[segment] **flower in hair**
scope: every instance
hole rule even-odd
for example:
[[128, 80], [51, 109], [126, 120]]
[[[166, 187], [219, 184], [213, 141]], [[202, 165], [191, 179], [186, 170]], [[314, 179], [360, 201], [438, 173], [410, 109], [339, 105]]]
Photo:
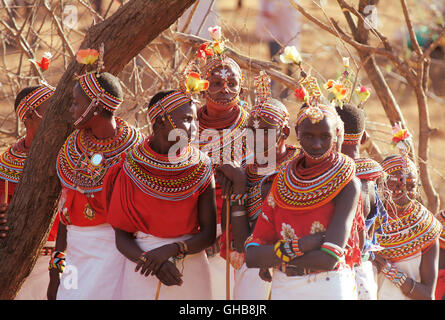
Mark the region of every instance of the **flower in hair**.
[[45, 71], [48, 70], [51, 60], [52, 56], [50, 52], [45, 52], [40, 62], [38, 62], [32, 59], [29, 59], [29, 61], [37, 65], [41, 70], [41, 71]]
[[201, 79], [199, 74], [195, 72], [190, 72], [186, 77], [185, 83], [186, 91], [187, 93], [191, 93], [203, 91], [207, 90], [209, 86], [209, 82], [206, 80]]
[[299, 65], [302, 61], [302, 59], [301, 55], [295, 46], [286, 46], [284, 50], [284, 53], [280, 55], [280, 59], [282, 63], [289, 64], [294, 63]]
[[212, 39], [215, 41], [221, 41], [222, 34], [220, 26], [212, 26], [214, 27], [209, 27], [208, 30]]
[[197, 57], [202, 59], [205, 60], [206, 60], [208, 56], [213, 56], [214, 54], [213, 50], [209, 47], [210, 43], [211, 42], [206, 42], [202, 44], [201, 45], [198, 50], [197, 55]]
[[393, 136], [392, 140], [394, 144], [398, 144], [400, 142], [410, 139], [411, 136], [408, 130], [402, 128], [400, 123], [396, 123], [393, 127]]
[[357, 95], [361, 102], [363, 102], [367, 101], [371, 94], [370, 89], [362, 85], [363, 86], [357, 87], [355, 91]]
[[93, 49], [81, 49], [83, 50], [78, 50], [76, 54], [76, 61], [82, 64], [94, 64], [97, 60], [99, 57], [99, 53], [97, 50]]
[[304, 87], [300, 87], [294, 90], [295, 97], [296, 96], [298, 100], [306, 101], [307, 97], [307, 92], [305, 88]]
[[225, 51], [225, 47], [223, 42], [219, 41], [214, 41], [211, 47], [214, 53], [220, 55]]

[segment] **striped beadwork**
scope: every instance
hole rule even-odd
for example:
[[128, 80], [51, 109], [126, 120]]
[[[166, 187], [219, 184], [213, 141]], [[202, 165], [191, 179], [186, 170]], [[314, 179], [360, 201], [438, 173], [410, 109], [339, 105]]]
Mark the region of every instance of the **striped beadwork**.
[[[86, 130], [76, 130], [69, 136], [59, 152], [57, 160], [57, 173], [62, 184], [69, 189], [77, 190], [83, 193], [92, 193], [102, 190], [102, 182], [107, 169], [120, 161], [120, 154], [126, 151], [136, 144], [142, 141], [142, 136], [136, 128], [131, 127], [122, 119], [115, 117], [117, 125], [117, 133], [115, 137], [108, 139], [97, 139], [92, 136], [91, 132]], [[92, 165], [90, 158], [96, 154], [100, 154], [104, 158], [102, 162], [99, 166]]]
[[[252, 156], [247, 149], [247, 143], [243, 138], [248, 119], [248, 112], [239, 106], [240, 111], [235, 121], [226, 128], [221, 129], [208, 126], [203, 119], [199, 119], [199, 143], [195, 146], [205, 153], [211, 158], [214, 168], [224, 163], [232, 161], [235, 156], [241, 157], [240, 161], [245, 162]], [[206, 133], [218, 133], [211, 136], [206, 135]]]
[[291, 210], [305, 210], [322, 206], [332, 200], [355, 175], [355, 164], [353, 160], [344, 154], [333, 152], [328, 159], [323, 161], [329, 161], [333, 164], [323, 173], [317, 172], [311, 177], [299, 177], [295, 170], [298, 162], [302, 161], [304, 156], [300, 154], [300, 156], [291, 162], [285, 167], [280, 170], [273, 182], [271, 190], [275, 204], [280, 207]]
[[127, 153], [126, 159], [123, 166], [123, 171], [135, 184], [141, 191], [150, 196], [160, 199], [172, 201], [178, 201], [186, 199], [195, 193], [201, 194], [211, 181], [213, 172], [210, 159], [204, 154], [195, 148], [191, 147], [184, 148], [181, 154], [171, 161], [168, 156], [158, 154], [151, 149], [148, 143], [141, 143]]
[[268, 172], [261, 175], [258, 174], [258, 168], [256, 164], [250, 164], [246, 166], [245, 170], [247, 178], [247, 192], [248, 196], [245, 205], [250, 221], [256, 220], [258, 216], [261, 212], [262, 204], [263, 204], [261, 191], [262, 185], [264, 181], [277, 172], [289, 162], [294, 159], [298, 155], [299, 151], [296, 147], [288, 145], [286, 154], [283, 159], [277, 159], [277, 166], [272, 172]]
[[439, 221], [442, 225], [442, 231], [440, 236], [439, 239], [440, 248], [444, 250], [445, 250], [445, 210], [441, 210], [438, 214], [437, 217]]
[[381, 165], [376, 161], [372, 159], [366, 158], [358, 158], [360, 159], [355, 159], [356, 167], [356, 176], [361, 179], [374, 181], [383, 175], [383, 169]]
[[381, 226], [381, 230], [376, 235], [379, 245], [384, 248], [378, 253], [392, 261], [396, 261], [410, 257], [432, 244], [440, 235], [442, 230], [442, 225], [426, 208], [417, 201], [413, 201], [403, 213], [397, 218], [390, 218]]
[[148, 114], [150, 120], [153, 125], [156, 119], [160, 116], [166, 115], [183, 105], [192, 101], [190, 97], [180, 91], [175, 91], [168, 95], [163, 98], [151, 107], [149, 107]]
[[104, 90], [100, 85], [95, 74], [93, 73], [89, 73], [79, 78], [79, 84], [83, 90], [91, 100], [97, 99], [101, 104], [104, 108], [113, 113], [120, 105], [123, 101], [116, 97], [115, 97]]
[[14, 183], [18, 183], [21, 175], [23, 171], [25, 161], [28, 155], [27, 151], [23, 150], [19, 146], [24, 144], [24, 137], [16, 143], [8, 148], [0, 157], [0, 178]]
[[16, 112], [20, 120], [23, 122], [28, 111], [31, 110], [37, 110], [38, 106], [39, 106], [45, 101], [51, 97], [54, 93], [54, 89], [44, 86], [43, 86], [36, 89], [23, 98], [20, 102], [16, 110]]

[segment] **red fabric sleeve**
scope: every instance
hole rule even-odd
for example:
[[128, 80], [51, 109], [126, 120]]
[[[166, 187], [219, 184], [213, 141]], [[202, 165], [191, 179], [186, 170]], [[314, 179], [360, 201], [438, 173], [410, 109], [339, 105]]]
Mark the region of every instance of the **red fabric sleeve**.
[[262, 213], [258, 216], [256, 224], [252, 235], [246, 242], [246, 244], [251, 243], [256, 243], [261, 245], [270, 244], [274, 244], [279, 239], [279, 235], [276, 234], [276, 229], [274, 215], [274, 208], [270, 205], [273, 205], [273, 196], [270, 191], [262, 206]]

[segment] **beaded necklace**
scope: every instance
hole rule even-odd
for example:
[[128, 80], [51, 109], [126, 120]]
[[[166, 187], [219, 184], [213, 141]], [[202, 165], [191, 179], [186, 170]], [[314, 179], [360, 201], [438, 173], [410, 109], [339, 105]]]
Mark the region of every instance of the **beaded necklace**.
[[271, 172], [263, 174], [258, 174], [258, 168], [256, 164], [250, 164], [246, 166], [247, 186], [247, 191], [246, 208], [250, 221], [254, 221], [258, 216], [261, 212], [262, 202], [263, 204], [261, 190], [263, 182], [283, 167], [289, 162], [299, 155], [299, 150], [295, 146], [287, 145], [285, 155], [281, 159], [277, 159], [277, 167]]
[[172, 159], [167, 155], [158, 154], [151, 148], [149, 140], [138, 145], [128, 152], [123, 167], [124, 171], [142, 192], [150, 196], [160, 199], [172, 201], [178, 201], [186, 199], [195, 193], [201, 194], [209, 184], [213, 173], [210, 159], [196, 148], [189, 146], [183, 149], [180, 154], [176, 156]]
[[384, 249], [378, 252], [383, 256], [392, 261], [396, 261], [410, 257], [426, 248], [434, 242], [439, 237], [442, 230], [442, 225], [426, 208], [417, 201], [412, 201], [402, 213], [399, 217], [389, 216], [389, 219], [381, 226], [381, 230], [376, 234], [378, 242]]
[[360, 159], [355, 159], [356, 167], [356, 176], [361, 179], [374, 181], [383, 175], [383, 169], [381, 165], [376, 161], [372, 159], [366, 158], [358, 158]]
[[[199, 126], [199, 139], [198, 146], [200, 150], [207, 154], [212, 159], [212, 163], [216, 166], [223, 163], [229, 159], [232, 159], [232, 155], [242, 155], [243, 157], [242, 161], [245, 161], [249, 156], [247, 153], [247, 146], [244, 140], [239, 141], [243, 136], [248, 119], [248, 114], [245, 109], [237, 105], [224, 120], [212, 120], [206, 113], [206, 106], [202, 107], [198, 112]], [[217, 140], [215, 136], [206, 136], [206, 130], [217, 130], [219, 135]], [[233, 146], [227, 147], [232, 144], [233, 142]]]
[[438, 219], [442, 225], [442, 230], [441, 234], [439, 238], [439, 244], [441, 249], [444, 250], [445, 250], [445, 210], [441, 210], [437, 216]]
[[271, 190], [275, 204], [285, 209], [292, 210], [303, 210], [320, 207], [332, 200], [355, 175], [355, 164], [353, 160], [344, 154], [332, 152], [328, 158], [309, 168], [304, 168], [305, 157], [303, 153], [280, 170], [273, 182]]
[[0, 157], [0, 178], [14, 183], [18, 183], [21, 175], [22, 174], [25, 161], [28, 155], [28, 150], [24, 146], [24, 138], [22, 138], [14, 144], [9, 147]]
[[[121, 154], [137, 143], [142, 142], [142, 136], [136, 128], [131, 127], [122, 119], [115, 117], [117, 125], [117, 133], [113, 138], [101, 139], [95, 138], [89, 130], [75, 130], [67, 139], [59, 153], [57, 161], [57, 173], [63, 185], [70, 189], [76, 190], [82, 193], [91, 193], [99, 191], [102, 189], [103, 178], [108, 168], [112, 166], [118, 162]], [[92, 158], [96, 155], [100, 155], [102, 158], [101, 164], [93, 164]]]

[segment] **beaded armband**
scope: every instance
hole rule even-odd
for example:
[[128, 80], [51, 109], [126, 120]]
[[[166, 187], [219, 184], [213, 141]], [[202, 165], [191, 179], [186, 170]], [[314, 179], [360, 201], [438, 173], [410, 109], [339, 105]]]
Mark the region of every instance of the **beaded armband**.
[[406, 274], [400, 271], [399, 271], [397, 267], [389, 263], [388, 263], [384, 269], [383, 268], [382, 272], [395, 286], [399, 288], [406, 282], [407, 276]]
[[175, 259], [184, 259], [188, 251], [188, 248], [185, 242], [181, 241], [177, 242], [175, 242], [179, 249], [178, 253], [175, 257]]
[[291, 259], [286, 253], [282, 251], [282, 245], [287, 242], [285, 240], [281, 240], [277, 242], [274, 247], [274, 251], [276, 255], [281, 261], [286, 263], [290, 261]]
[[230, 197], [230, 205], [233, 206], [240, 205], [238, 206], [243, 206], [245, 205], [248, 194], [246, 193], [244, 194], [231, 194]]
[[59, 273], [63, 273], [66, 266], [65, 256], [65, 252], [55, 251], [53, 254], [51, 259], [49, 263], [48, 270], [51, 270], [56, 269]]

